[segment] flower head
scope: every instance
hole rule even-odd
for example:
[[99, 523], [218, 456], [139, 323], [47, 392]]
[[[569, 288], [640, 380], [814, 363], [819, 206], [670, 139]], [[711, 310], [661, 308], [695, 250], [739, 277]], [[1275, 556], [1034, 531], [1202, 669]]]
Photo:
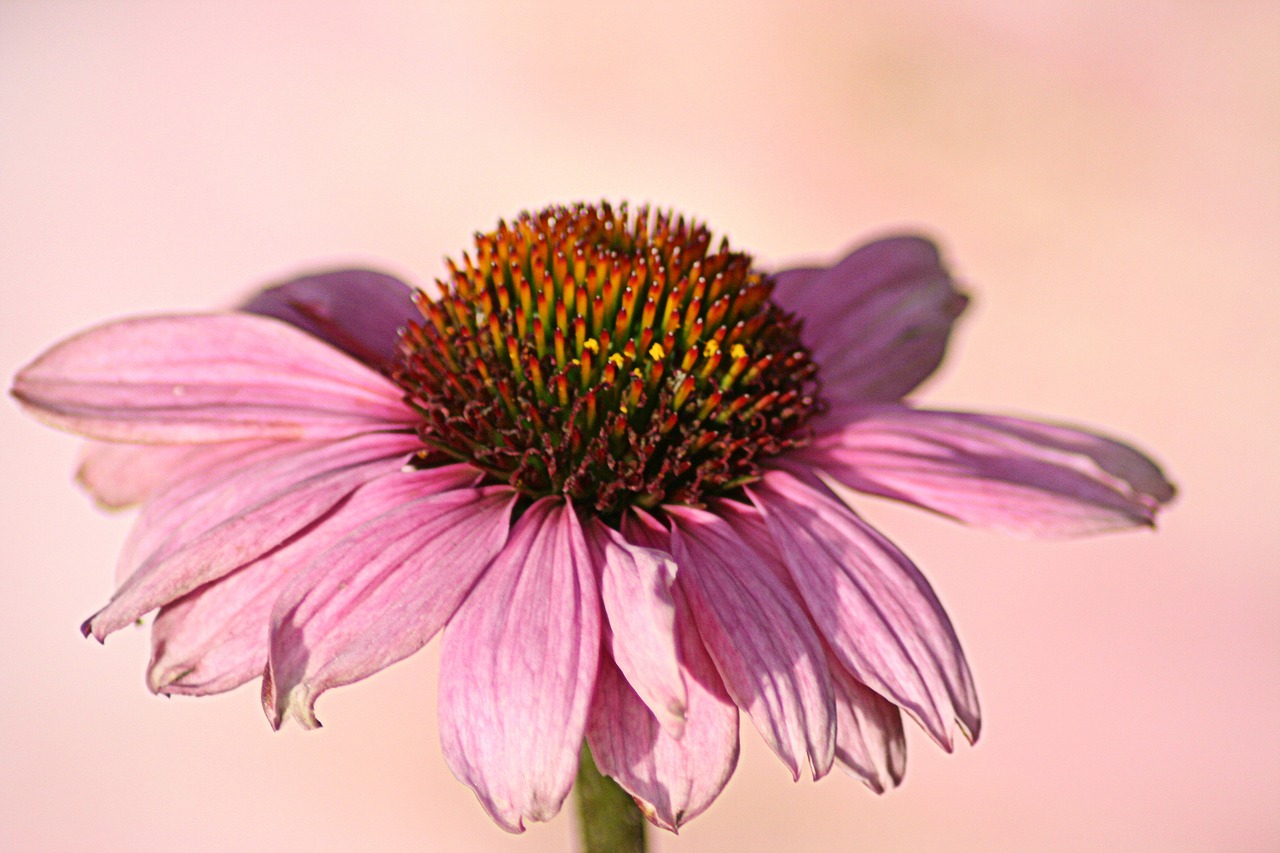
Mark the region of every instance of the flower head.
[[56, 345], [17, 375], [12, 393], [40, 419], [93, 438], [79, 478], [104, 505], [143, 505], [120, 559], [118, 592], [83, 628], [100, 639], [156, 609], [148, 684], [158, 693], [209, 694], [261, 677], [267, 718], [315, 726], [314, 702], [324, 690], [365, 678], [443, 635], [439, 722], [446, 760], [499, 824], [512, 831], [555, 815], [571, 787], [584, 738], [601, 770], [634, 796], [652, 822], [673, 829], [707, 808], [734, 772], [742, 712], [797, 779], [805, 766], [815, 779], [837, 764], [878, 792], [898, 784], [904, 769], [903, 711], [949, 751], [955, 726], [970, 741], [979, 733], [979, 709], [969, 669], [945, 611], [912, 561], [853, 511], [857, 491], [893, 497], [975, 525], [1034, 535], [1068, 535], [1149, 523], [1174, 492], [1156, 466], [1132, 447], [1087, 432], [1004, 417], [921, 410], [903, 400], [940, 362], [952, 324], [966, 304], [928, 240], [901, 236], [868, 243], [834, 266], [766, 273], [699, 224], [671, 214], [578, 204], [524, 215], [480, 236], [431, 297], [379, 273], [347, 271], [299, 279], [265, 291], [234, 313], [141, 318], [101, 326]]

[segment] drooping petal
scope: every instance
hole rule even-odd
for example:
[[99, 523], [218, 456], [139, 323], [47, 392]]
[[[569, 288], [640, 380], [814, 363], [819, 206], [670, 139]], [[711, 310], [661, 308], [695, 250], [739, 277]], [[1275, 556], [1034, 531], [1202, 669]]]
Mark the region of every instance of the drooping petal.
[[594, 518], [583, 530], [600, 576], [601, 601], [607, 618], [605, 642], [614, 660], [632, 687], [672, 737], [680, 737], [685, 724], [686, 690], [679, 663], [674, 632], [675, 610], [671, 587], [676, 575], [675, 561], [665, 552], [636, 545]]
[[149, 507], [161, 520], [143, 530], [140, 539], [157, 540], [150, 530], [168, 534], [152, 550], [128, 549], [122, 557], [141, 560], [104, 608], [86, 621], [82, 629], [100, 640], [146, 613], [224, 575], [271, 550], [320, 517], [363, 484], [386, 474], [395, 474], [420, 444], [412, 433], [369, 434], [340, 442], [321, 442], [282, 449], [275, 446], [262, 451], [263, 460], [232, 468], [231, 473], [205, 481], [184, 481]]
[[809, 612], [836, 657], [859, 680], [912, 714], [943, 748], [952, 749], [948, 722], [954, 718], [970, 741], [977, 737], [980, 723], [977, 699], [968, 666], [949, 620], [925, 579], [905, 555], [846, 507], [782, 471], [768, 471], [760, 483], [747, 491], [763, 515]]
[[398, 341], [398, 331], [409, 319], [421, 316], [412, 301], [413, 290], [399, 279], [380, 272], [362, 269], [345, 269], [303, 276], [266, 289], [256, 294], [241, 306], [240, 310], [283, 320], [332, 345], [379, 370], [388, 369], [395, 355]]
[[506, 541], [515, 492], [503, 487], [496, 490], [458, 489], [404, 503], [361, 527], [311, 563], [284, 591], [271, 616], [270, 659], [263, 686], [263, 707], [276, 728], [287, 715], [308, 729], [318, 726], [313, 703], [326, 689], [358, 681], [418, 651], [442, 628]]
[[978, 526], [1019, 534], [1054, 537], [1078, 535], [1153, 523], [1158, 507], [1173, 498], [1174, 490], [1155, 463], [1127, 444], [1079, 430], [1000, 416], [912, 409], [902, 406], [868, 406], [840, 428], [820, 437], [801, 454], [805, 460], [852, 489], [902, 500]]
[[386, 476], [358, 489], [352, 496], [275, 549], [218, 580], [204, 585], [162, 608], [152, 627], [152, 659], [148, 672], [148, 684], [155, 693], [201, 695], [228, 690], [262, 675], [268, 660], [268, 643], [272, 609], [287, 585], [317, 557], [355, 529], [395, 507], [424, 496], [471, 485], [478, 478], [478, 471], [462, 464]]
[[941, 363], [953, 324], [969, 300], [956, 289], [933, 242], [918, 236], [896, 236], [863, 245], [832, 267], [791, 269], [777, 273], [774, 299], [780, 306], [801, 316], [805, 323], [802, 337], [822, 371], [823, 393], [832, 405], [831, 421], [847, 401], [896, 401], [915, 389]]
[[213, 445], [137, 445], [90, 441], [83, 446], [76, 479], [101, 507], [112, 509], [121, 509], [142, 502], [181, 476], [182, 471], [192, 466], [194, 457]]
[[678, 740], [663, 728], [606, 652], [602, 657], [587, 735], [597, 766], [636, 798], [647, 818], [658, 826], [674, 831], [707, 808], [721, 792], [734, 771], [739, 753], [738, 712], [699, 636], [687, 604], [677, 590], [675, 614], [680, 663], [687, 689], [685, 726]]
[[835, 659], [829, 661], [836, 695], [837, 721], [836, 761], [848, 773], [861, 781], [879, 795], [900, 784], [905, 773], [906, 745], [901, 713], [898, 707], [858, 681]]
[[395, 384], [338, 350], [278, 320], [246, 314], [153, 317], [125, 320], [91, 329], [56, 345], [18, 373], [11, 393], [38, 417], [54, 426], [108, 441], [169, 444], [231, 441], [241, 439], [335, 439], [413, 422], [413, 415]]
[[679, 567], [677, 585], [685, 591], [700, 634], [732, 698], [749, 716], [768, 744], [799, 779], [801, 759], [806, 758], [815, 779], [827, 773], [834, 756], [835, 712], [832, 687], [821, 643], [800, 603], [764, 563], [773, 557], [750, 550], [724, 519], [705, 511], [673, 505], [665, 508], [672, 521], [672, 552]]
[[558, 812], [574, 781], [600, 654], [600, 606], [594, 573], [582, 531], [570, 505], [547, 497], [529, 507], [516, 524], [507, 543], [445, 629], [439, 687], [441, 740], [445, 757], [456, 777], [471, 787], [494, 820], [511, 832], [523, 831], [526, 820], [546, 821]]

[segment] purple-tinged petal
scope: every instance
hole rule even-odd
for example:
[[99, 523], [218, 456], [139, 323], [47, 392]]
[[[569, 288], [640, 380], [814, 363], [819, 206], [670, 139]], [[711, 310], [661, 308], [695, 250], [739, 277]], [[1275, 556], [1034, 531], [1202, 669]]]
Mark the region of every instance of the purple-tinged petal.
[[848, 773], [861, 781], [878, 795], [900, 784], [905, 773], [906, 745], [901, 713], [898, 707], [858, 681], [835, 659], [829, 661], [836, 695], [837, 721], [836, 762]]
[[351, 497], [277, 548], [224, 577], [196, 589], [161, 609], [152, 627], [152, 656], [147, 682], [155, 693], [201, 695], [229, 690], [262, 675], [267, 662], [272, 608], [289, 583], [318, 556], [357, 528], [405, 502], [452, 489], [470, 486], [477, 480], [478, 472], [469, 466], [460, 464], [383, 477], [357, 490]]
[[970, 741], [976, 738], [981, 720], [969, 668], [949, 620], [925, 579], [905, 555], [843, 505], [781, 471], [770, 471], [747, 491], [762, 513], [810, 614], [836, 657], [857, 679], [906, 710], [948, 751], [952, 748], [948, 722], [954, 718]]
[[862, 408], [847, 424], [815, 440], [800, 456], [847, 487], [908, 502], [974, 525], [1017, 534], [1051, 537], [1072, 536], [1153, 523], [1158, 508], [1175, 494], [1157, 465], [1136, 449], [1119, 442], [1075, 429], [998, 416], [912, 409], [902, 406], [871, 406]]
[[526, 820], [545, 821], [557, 814], [574, 781], [600, 654], [601, 613], [595, 575], [582, 531], [570, 505], [547, 497], [529, 507], [516, 524], [507, 543], [445, 628], [439, 689], [441, 741], [447, 762], [456, 776], [472, 788], [493, 819], [510, 832], [523, 831]]
[[310, 564], [284, 591], [271, 616], [270, 656], [263, 687], [263, 707], [277, 729], [287, 715], [306, 728], [318, 727], [313, 704], [326, 689], [356, 682], [420, 650], [448, 621], [507, 539], [515, 493], [506, 487], [494, 490], [460, 489], [408, 502], [383, 501], [386, 513], [358, 529]]
[[[147, 508], [163, 519], [144, 529], [141, 539], [153, 539], [146, 531], [168, 531], [168, 537], [148, 553], [126, 548], [128, 556], [143, 558], [104, 608], [86, 621], [82, 629], [100, 639], [151, 611], [265, 554], [323, 515], [363, 484], [385, 475], [395, 475], [420, 444], [412, 433], [384, 433], [360, 436], [340, 442], [298, 443], [282, 454], [277, 447], [261, 461], [236, 468], [229, 476], [215, 477], [203, 490], [186, 480]], [[182, 497], [193, 490], [190, 503], [181, 502]]]
[[414, 422], [414, 416], [396, 385], [345, 354], [299, 330], [274, 319], [245, 314], [138, 318], [112, 323], [82, 333], [56, 345], [18, 373], [11, 393], [39, 418], [57, 427], [107, 441], [170, 444], [219, 442], [243, 439], [335, 439]]
[[799, 779], [801, 759], [807, 757], [814, 779], [830, 770], [834, 755], [835, 715], [833, 691], [822, 645], [801, 605], [766, 563], [775, 558], [749, 548], [726, 520], [711, 513], [687, 507], [670, 506], [665, 508], [672, 521], [672, 552], [680, 569], [677, 584], [686, 594], [700, 634], [735, 702], [748, 714], [768, 744]]
[[739, 752], [738, 712], [700, 638], [686, 602], [677, 592], [675, 613], [680, 662], [688, 688], [684, 733], [677, 739], [664, 729], [610, 658], [603, 653], [587, 735], [598, 769], [616, 780], [638, 802], [649, 821], [673, 831], [702, 812], [718, 797], [735, 769]]
[[834, 407], [826, 419], [830, 423], [847, 401], [896, 401], [912, 391], [937, 368], [945, 352], [952, 326], [966, 305], [968, 298], [956, 289], [932, 241], [914, 235], [885, 238], [860, 247], [832, 267], [784, 270], [776, 275], [775, 302], [804, 319], [802, 337], [820, 368], [824, 395]]
[[413, 290], [398, 278], [376, 271], [360, 269], [347, 269], [302, 276], [259, 292], [240, 307], [242, 311], [276, 318], [295, 326], [379, 370], [388, 370], [395, 356], [398, 344], [398, 330], [411, 319], [421, 317], [413, 302]]
[[674, 632], [675, 610], [671, 589], [676, 573], [676, 564], [668, 553], [635, 545], [598, 520], [593, 519], [584, 528], [584, 534], [600, 576], [601, 601], [607, 618], [604, 643], [629, 683], [672, 737], [679, 738], [685, 725], [686, 689], [680, 669]]

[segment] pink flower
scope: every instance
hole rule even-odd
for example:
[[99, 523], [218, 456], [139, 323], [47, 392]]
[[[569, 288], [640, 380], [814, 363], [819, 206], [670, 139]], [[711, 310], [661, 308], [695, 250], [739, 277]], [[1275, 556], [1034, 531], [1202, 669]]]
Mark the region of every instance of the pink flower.
[[584, 737], [601, 769], [634, 796], [653, 823], [672, 829], [708, 808], [735, 769], [741, 711], [797, 779], [805, 766], [816, 779], [838, 764], [879, 793], [899, 783], [904, 770], [903, 710], [949, 751], [955, 725], [970, 742], [979, 734], [979, 708], [968, 666], [946, 613], [912, 561], [850, 509], [859, 491], [896, 498], [978, 526], [1053, 537], [1147, 524], [1174, 492], [1157, 467], [1137, 450], [1091, 433], [1004, 417], [923, 410], [903, 401], [940, 363], [952, 324], [965, 305], [932, 244], [915, 236], [870, 242], [833, 267], [787, 270], [770, 279], [686, 220], [582, 205], [527, 214], [478, 240], [432, 298], [379, 273], [351, 272], [302, 279], [262, 293], [238, 313], [153, 317], [109, 323], [56, 345], [17, 375], [12, 393], [41, 420], [95, 439], [79, 477], [104, 505], [143, 504], [119, 562], [119, 590], [83, 627], [99, 639], [157, 609], [148, 682], [156, 693], [214, 694], [263, 676], [262, 704], [275, 727], [288, 717], [313, 728], [316, 697], [407, 657], [443, 631], [439, 726], [447, 762], [506, 830], [554, 816], [571, 788]]

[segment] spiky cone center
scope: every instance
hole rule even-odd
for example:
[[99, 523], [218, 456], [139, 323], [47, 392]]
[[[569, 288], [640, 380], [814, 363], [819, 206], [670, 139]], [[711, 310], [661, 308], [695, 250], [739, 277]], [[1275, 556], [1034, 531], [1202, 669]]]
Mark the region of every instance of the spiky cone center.
[[532, 498], [559, 494], [608, 521], [630, 506], [699, 505], [759, 478], [761, 461], [808, 442], [807, 422], [819, 407], [816, 366], [800, 340], [800, 322], [771, 302], [772, 280], [753, 270], [751, 256], [730, 250], [726, 240], [713, 250], [711, 234], [704, 225], [667, 213], [582, 204], [527, 213], [475, 238], [475, 250], [449, 265], [449, 280], [438, 282], [440, 296], [416, 295], [423, 320], [406, 328], [396, 378], [419, 413], [424, 465], [439, 457], [465, 461]]

